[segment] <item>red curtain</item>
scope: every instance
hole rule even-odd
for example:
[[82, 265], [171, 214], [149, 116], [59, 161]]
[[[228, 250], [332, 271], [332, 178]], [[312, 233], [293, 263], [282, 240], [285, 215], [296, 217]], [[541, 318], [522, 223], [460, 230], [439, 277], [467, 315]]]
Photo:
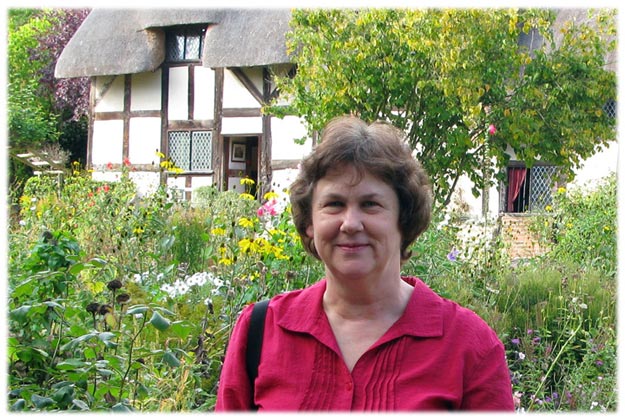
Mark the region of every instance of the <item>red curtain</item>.
[[509, 168], [508, 182], [509, 180], [507, 195], [507, 212], [514, 212], [514, 203], [519, 193], [521, 187], [525, 179], [527, 170], [526, 168]]

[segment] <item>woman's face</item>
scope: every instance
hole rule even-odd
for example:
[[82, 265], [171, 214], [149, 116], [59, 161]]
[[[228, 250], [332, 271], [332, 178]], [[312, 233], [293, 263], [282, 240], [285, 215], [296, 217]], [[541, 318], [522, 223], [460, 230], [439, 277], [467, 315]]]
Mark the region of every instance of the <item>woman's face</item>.
[[392, 187], [368, 172], [357, 182], [357, 172], [351, 165], [344, 169], [330, 172], [323, 178], [319, 180], [313, 190], [312, 205], [312, 223], [307, 229], [306, 234], [313, 239], [316, 250], [326, 267], [327, 275], [335, 278], [354, 279], [361, 279], [366, 276], [399, 275], [401, 260], [401, 235], [398, 227], [399, 213], [399, 200]]

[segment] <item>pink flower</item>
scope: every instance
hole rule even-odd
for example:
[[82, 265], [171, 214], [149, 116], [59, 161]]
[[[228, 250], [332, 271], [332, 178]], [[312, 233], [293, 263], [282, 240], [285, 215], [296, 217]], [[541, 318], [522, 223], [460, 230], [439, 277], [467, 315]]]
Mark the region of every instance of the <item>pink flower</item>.
[[107, 168], [107, 169], [112, 170], [113, 168], [113, 164], [110, 162], [106, 164]]
[[271, 216], [276, 216], [278, 212], [277, 211], [276, 207], [277, 201], [276, 199], [271, 199], [273, 200], [268, 201], [261, 206], [257, 211], [257, 216], [261, 217], [266, 214], [268, 214]]
[[497, 131], [497, 130], [494, 124], [490, 124], [488, 128], [488, 131], [489, 135], [494, 135]]

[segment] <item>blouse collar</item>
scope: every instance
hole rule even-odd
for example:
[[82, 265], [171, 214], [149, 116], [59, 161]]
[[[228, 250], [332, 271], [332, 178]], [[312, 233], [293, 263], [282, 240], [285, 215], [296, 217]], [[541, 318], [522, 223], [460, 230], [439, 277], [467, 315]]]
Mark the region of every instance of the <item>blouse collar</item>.
[[[272, 306], [277, 318], [278, 325], [290, 331], [310, 334], [331, 348], [335, 348], [336, 343], [323, 308], [322, 300], [326, 287], [326, 280], [324, 279], [317, 283], [293, 294], [291, 298], [276, 300]], [[405, 276], [401, 278], [413, 286], [414, 290], [403, 314], [378, 342], [378, 345], [405, 335], [417, 337], [439, 337], [443, 335], [443, 299], [431, 290], [422, 280], [412, 276]]]

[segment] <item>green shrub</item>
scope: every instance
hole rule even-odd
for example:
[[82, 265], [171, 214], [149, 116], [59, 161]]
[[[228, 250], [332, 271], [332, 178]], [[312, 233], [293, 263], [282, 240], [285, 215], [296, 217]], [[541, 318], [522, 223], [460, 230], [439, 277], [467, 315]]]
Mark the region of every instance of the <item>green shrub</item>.
[[568, 190], [561, 188], [557, 192], [551, 213], [537, 219], [533, 229], [540, 234], [542, 241], [549, 244], [550, 252], [544, 257], [564, 262], [571, 260], [588, 267], [592, 267], [603, 272], [608, 276], [615, 276], [617, 268], [617, 182], [615, 173], [603, 178], [594, 188], [580, 188]]

